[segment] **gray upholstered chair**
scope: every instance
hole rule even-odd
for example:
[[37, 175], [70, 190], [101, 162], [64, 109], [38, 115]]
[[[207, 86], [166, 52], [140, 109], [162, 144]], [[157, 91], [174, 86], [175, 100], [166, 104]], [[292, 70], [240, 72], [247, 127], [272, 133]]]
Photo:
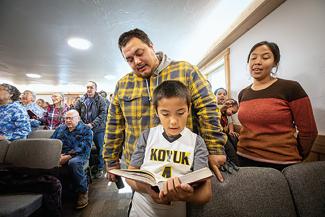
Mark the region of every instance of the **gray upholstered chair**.
[[62, 143], [60, 140], [54, 139], [26, 139], [24, 140], [18, 140], [11, 142], [5, 158], [5, 163], [10, 164], [13, 166], [18, 167], [38, 168], [43, 169], [51, 169], [59, 166], [60, 154], [61, 156]]
[[[62, 146], [62, 141], [55, 139], [27, 139], [23, 140], [18, 140], [11, 142], [9, 146], [6, 154], [4, 158], [4, 163], [14, 167], [32, 168], [41, 169], [51, 169], [59, 166], [59, 162]], [[34, 212], [42, 206], [42, 194], [33, 194], [29, 193], [23, 194], [18, 194], [8, 194], [0, 195], [0, 216], [24, 217], [28, 216]], [[1, 145], [2, 148], [2, 142]]]
[[284, 169], [283, 173], [288, 182], [292, 195], [295, 205], [297, 213], [299, 217], [318, 217], [325, 216], [325, 161], [318, 161], [314, 162], [304, 163], [293, 165]]
[[4, 160], [9, 147], [10, 141], [6, 140], [1, 140], [0, 143], [0, 164], [4, 163]]
[[1, 195], [0, 198], [0, 202], [1, 206], [0, 211], [0, 216], [3, 217], [25, 217], [29, 216], [42, 206], [42, 195], [40, 194], [12, 194], [10, 195]]
[[265, 168], [243, 167], [237, 172], [231, 175], [223, 173], [225, 180], [222, 184], [213, 177], [212, 181], [213, 191], [213, 197], [210, 202], [202, 206], [189, 205], [189, 216], [196, 217], [239, 217], [237, 216], [246, 217], [287, 217], [296, 216], [295, 208], [291, 196], [288, 184], [285, 178], [281, 172], [270, 168]]
[[54, 132], [56, 130], [46, 130], [38, 129], [40, 130], [35, 130], [31, 132], [28, 136], [29, 139], [36, 138], [50, 138]]

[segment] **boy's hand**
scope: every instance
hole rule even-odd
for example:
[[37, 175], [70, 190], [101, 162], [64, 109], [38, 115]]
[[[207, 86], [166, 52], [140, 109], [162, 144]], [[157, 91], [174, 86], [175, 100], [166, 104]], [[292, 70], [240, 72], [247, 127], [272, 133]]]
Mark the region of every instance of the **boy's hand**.
[[161, 204], [170, 204], [170, 200], [169, 202], [168, 198], [160, 198], [159, 195], [160, 193], [155, 192], [151, 187], [150, 185], [146, 184], [147, 185], [146, 189], [147, 193], [156, 203]]
[[166, 199], [169, 201], [186, 201], [193, 195], [194, 191], [193, 187], [188, 184], [182, 183], [180, 181], [178, 177], [177, 177], [169, 179], [165, 182], [162, 190], [160, 191], [159, 196], [160, 199]]

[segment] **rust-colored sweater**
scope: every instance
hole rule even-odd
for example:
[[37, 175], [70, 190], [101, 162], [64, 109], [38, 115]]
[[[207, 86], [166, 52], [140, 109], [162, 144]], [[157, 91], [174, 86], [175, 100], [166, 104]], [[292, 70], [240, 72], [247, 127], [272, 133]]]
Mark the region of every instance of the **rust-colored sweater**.
[[[308, 155], [314, 140], [317, 135], [317, 129], [310, 101], [308, 96], [298, 82], [283, 79], [279, 79], [266, 89], [255, 91], [251, 89], [251, 85], [240, 92], [239, 97], [240, 106], [238, 116], [242, 126], [239, 138], [238, 149], [238, 155], [252, 160], [277, 164], [291, 164], [299, 162]], [[295, 137], [297, 129], [299, 133]]]

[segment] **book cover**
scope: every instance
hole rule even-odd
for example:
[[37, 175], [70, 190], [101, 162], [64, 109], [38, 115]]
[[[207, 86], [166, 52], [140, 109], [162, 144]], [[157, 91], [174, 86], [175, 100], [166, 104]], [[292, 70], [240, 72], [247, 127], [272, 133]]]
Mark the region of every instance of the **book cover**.
[[32, 111], [31, 110], [27, 110], [27, 112], [29, 116], [30, 119], [38, 119], [37, 115]]
[[[145, 183], [151, 185], [154, 190], [158, 192], [163, 186], [164, 181], [158, 180], [154, 174], [148, 171], [139, 169], [113, 169], [108, 172], [115, 175]], [[213, 175], [211, 171], [208, 167], [203, 168], [186, 174], [179, 177], [181, 183], [194, 184], [204, 180], [212, 176]]]

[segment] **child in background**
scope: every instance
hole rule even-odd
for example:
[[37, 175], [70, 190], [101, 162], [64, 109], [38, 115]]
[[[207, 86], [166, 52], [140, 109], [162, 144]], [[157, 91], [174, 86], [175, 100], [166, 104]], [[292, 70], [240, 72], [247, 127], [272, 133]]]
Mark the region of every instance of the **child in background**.
[[156, 127], [145, 130], [141, 135], [137, 143], [136, 149], [132, 156], [129, 169], [139, 168], [148, 170], [156, 175], [157, 179], [165, 181], [163, 190], [158, 193], [153, 190], [150, 185], [128, 179], [127, 182], [132, 188], [135, 191], [133, 197], [129, 216], [186, 216], [186, 202], [197, 204], [203, 204], [208, 202], [212, 198], [211, 183], [210, 179], [203, 181], [200, 185], [196, 187], [180, 182], [178, 177], [185, 174], [208, 166], [208, 151], [202, 138], [189, 130], [186, 126], [187, 118], [189, 114], [191, 98], [187, 88], [182, 82], [171, 80], [162, 82], [154, 91], [153, 98], [153, 103], [161, 124]]
[[[227, 99], [224, 104], [221, 108], [220, 110], [221, 114], [221, 124], [224, 129], [224, 132], [238, 136], [238, 134], [232, 131], [232, 133], [230, 133], [229, 124], [229, 117], [230, 117], [238, 112], [239, 106], [237, 101], [233, 99]], [[232, 125], [233, 127], [233, 124]]]
[[[222, 88], [219, 88], [215, 90], [214, 94], [216, 95], [217, 101], [217, 105], [220, 110], [224, 105], [226, 101], [228, 98], [228, 94], [226, 89]], [[235, 132], [234, 127], [233, 121], [234, 119], [232, 115], [228, 115], [227, 118], [227, 132], [228, 134], [233, 136], [238, 137], [238, 133]], [[234, 114], [238, 112], [236, 110], [236, 112]], [[238, 106], [237, 108], [238, 111]], [[238, 105], [238, 103], [236, 104]]]
[[217, 89], [216, 89], [214, 93], [217, 99], [217, 104], [220, 109], [221, 107], [224, 103], [228, 96], [227, 91], [227, 90], [223, 88], [219, 88]]
[[237, 149], [238, 138], [238, 134], [235, 132], [230, 133], [230, 129], [228, 128], [232, 125], [233, 126], [232, 121], [230, 126], [229, 120], [232, 120], [231, 116], [237, 113], [239, 108], [238, 102], [236, 100], [232, 99], [227, 99], [224, 104], [221, 108], [220, 110], [221, 114], [221, 121], [220, 121], [225, 133], [226, 133], [228, 138], [227, 142], [224, 147], [227, 154], [228, 159], [234, 163], [238, 166], [239, 164], [238, 157], [236, 153]]

